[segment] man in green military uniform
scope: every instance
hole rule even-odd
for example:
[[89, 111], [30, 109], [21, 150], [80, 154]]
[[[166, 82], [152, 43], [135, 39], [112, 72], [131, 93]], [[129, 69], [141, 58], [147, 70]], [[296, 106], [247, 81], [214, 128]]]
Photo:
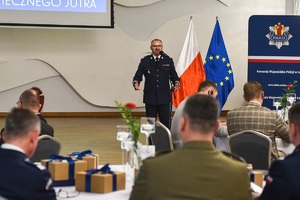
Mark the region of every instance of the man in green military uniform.
[[219, 117], [219, 107], [218, 103], [213, 97], [198, 94], [189, 97], [185, 105], [179, 124], [179, 130], [183, 143], [182, 148], [176, 151], [145, 160], [136, 180], [130, 198], [131, 200], [150, 199], [160, 200], [161, 199], [165, 200], [170, 199], [174, 200], [179, 199], [210, 199], [234, 200], [244, 199], [242, 200], [252, 199], [250, 187], [250, 182], [246, 164], [231, 159], [225, 156], [214, 148], [212, 141], [214, 133], [218, 130], [219, 124], [218, 115]]

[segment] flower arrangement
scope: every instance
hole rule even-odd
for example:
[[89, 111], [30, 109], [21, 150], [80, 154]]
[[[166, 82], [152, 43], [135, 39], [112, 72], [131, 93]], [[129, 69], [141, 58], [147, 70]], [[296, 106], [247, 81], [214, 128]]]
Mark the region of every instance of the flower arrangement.
[[287, 94], [290, 93], [295, 93], [295, 89], [297, 86], [297, 81], [295, 80], [291, 83], [287, 84], [285, 88], [284, 89], [284, 93], [282, 95], [282, 100], [281, 105], [283, 108], [284, 110], [287, 106]]
[[132, 138], [134, 142], [134, 147], [135, 151], [138, 147], [138, 145], [140, 134], [140, 124], [138, 123], [136, 118], [132, 116], [131, 111], [136, 108], [136, 105], [133, 103], [127, 103], [124, 105], [115, 101], [117, 107], [120, 111], [121, 112], [121, 116], [130, 128], [131, 130]]

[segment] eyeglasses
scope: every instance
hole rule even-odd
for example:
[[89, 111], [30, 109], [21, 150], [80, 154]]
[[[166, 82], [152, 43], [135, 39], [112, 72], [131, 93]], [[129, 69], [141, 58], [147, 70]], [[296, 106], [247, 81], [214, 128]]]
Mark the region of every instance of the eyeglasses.
[[62, 199], [73, 198], [79, 196], [80, 192], [73, 193], [73, 192], [71, 193], [65, 190], [59, 189], [56, 194], [56, 196], [58, 199]]
[[162, 45], [153, 45], [150, 47], [158, 48], [162, 47]]

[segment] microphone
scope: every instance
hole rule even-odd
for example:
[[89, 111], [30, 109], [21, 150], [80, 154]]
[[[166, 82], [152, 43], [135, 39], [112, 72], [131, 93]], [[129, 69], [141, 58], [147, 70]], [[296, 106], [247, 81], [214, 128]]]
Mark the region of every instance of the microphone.
[[159, 54], [162, 56], [169, 57], [167, 54], [162, 51], [161, 50]]

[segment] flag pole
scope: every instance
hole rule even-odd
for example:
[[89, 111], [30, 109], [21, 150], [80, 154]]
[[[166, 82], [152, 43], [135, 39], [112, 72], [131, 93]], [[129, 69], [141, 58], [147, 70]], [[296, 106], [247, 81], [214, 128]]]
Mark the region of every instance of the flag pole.
[[218, 16], [216, 16], [216, 21], [218, 21]]
[[191, 15], [190, 17], [190, 21], [191, 21], [193, 17]]

